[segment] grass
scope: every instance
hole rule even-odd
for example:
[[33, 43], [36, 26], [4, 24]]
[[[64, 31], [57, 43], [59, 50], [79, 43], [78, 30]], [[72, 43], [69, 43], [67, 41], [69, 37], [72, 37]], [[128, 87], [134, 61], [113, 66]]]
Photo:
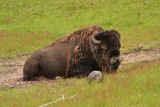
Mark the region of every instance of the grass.
[[30, 33], [22, 35], [15, 33], [9, 33], [5, 34], [4, 32], [4, 37], [1, 38], [2, 41], [0, 43], [0, 48], [1, 46], [0, 56], [1, 56], [0, 58], [8, 58], [6, 57], [11, 58], [16, 57], [18, 55], [30, 53], [31, 51], [39, 49], [47, 45], [49, 41], [53, 40], [54, 38], [54, 36], [51, 36], [51, 35], [47, 33], [42, 35], [43, 34], [35, 33]]
[[124, 68], [120, 69], [118, 73], [117, 74], [105, 75], [104, 81], [102, 83], [98, 84], [95, 82], [91, 84], [87, 84], [86, 82], [86, 78], [80, 79], [68, 79], [57, 82], [54, 81], [46, 83], [41, 83], [30, 86], [23, 88], [18, 88], [8, 89], [10, 88], [2, 89], [0, 91], [0, 106], [3, 107], [36, 107], [38, 106], [58, 99], [61, 98], [61, 94], [64, 94], [65, 98], [66, 98], [75, 94], [78, 94], [78, 98], [66, 99], [50, 105], [47, 107], [53, 107], [51, 106], [57, 107], [61, 106], [62, 107], [106, 107], [120, 107], [118, 106], [127, 107], [151, 107], [151, 106], [155, 107], [159, 107], [160, 103], [160, 77], [159, 79], [160, 71], [160, 66], [159, 68], [160, 59], [159, 61], [147, 63], [137, 63], [125, 65]]
[[[132, 52], [139, 48], [145, 49], [154, 48], [160, 48], [160, 19], [159, 21], [160, 11], [160, 0], [146, 0], [148, 1], [140, 0], [86, 0], [43, 0], [0, 0], [0, 58], [12, 57], [23, 54], [27, 54], [39, 49], [49, 44], [55, 40], [80, 28], [98, 24], [99, 25], [106, 29], [117, 29], [121, 34], [122, 52]], [[119, 106], [126, 107], [151, 107], [149, 106], [159, 107], [160, 103], [160, 77], [159, 79], [160, 72], [159, 61], [155, 62], [145, 63], [136, 63], [127, 65], [116, 74], [106, 75], [103, 83], [99, 84], [95, 83], [91, 84], [87, 84], [85, 79], [68, 79], [57, 82], [38, 83], [30, 86], [15, 88], [8, 88], [0, 89], [0, 107], [35, 107], [60, 98], [62, 93], [66, 97], [71, 96], [77, 93], [79, 97], [71, 99], [66, 99], [49, 106], [60, 107], [107, 107], [115, 107]]]
[[160, 48], [160, 22], [159, 18], [160, 14], [160, 6], [159, 8], [160, 1], [158, 0], [155, 1], [151, 0], [143, 1], [145, 0], [133, 0], [135, 1], [127, 0], [120, 1], [118, 0], [75, 0], [53, 0], [45, 0], [47, 1], [39, 0], [15, 0], [17, 1], [9, 0], [1, 0], [0, 3], [1, 4], [0, 9], [0, 58], [14, 56], [18, 54], [23, 54], [30, 53], [47, 45], [54, 41], [54, 40], [74, 31], [80, 28], [89, 26], [97, 24], [100, 25], [106, 29], [117, 29], [121, 33], [122, 37], [121, 41], [122, 43], [122, 52], [131, 52], [135, 49], [141, 47], [145, 49], [152, 48]]

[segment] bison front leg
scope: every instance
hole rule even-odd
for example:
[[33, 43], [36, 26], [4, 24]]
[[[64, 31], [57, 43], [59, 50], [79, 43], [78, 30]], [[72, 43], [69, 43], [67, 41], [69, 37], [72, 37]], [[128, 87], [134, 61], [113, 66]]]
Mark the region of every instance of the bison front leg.
[[93, 69], [92, 68], [84, 65], [82, 65], [78, 67], [73, 71], [73, 73], [72, 77], [75, 77], [80, 78], [86, 76], [88, 76], [91, 71], [92, 73]]

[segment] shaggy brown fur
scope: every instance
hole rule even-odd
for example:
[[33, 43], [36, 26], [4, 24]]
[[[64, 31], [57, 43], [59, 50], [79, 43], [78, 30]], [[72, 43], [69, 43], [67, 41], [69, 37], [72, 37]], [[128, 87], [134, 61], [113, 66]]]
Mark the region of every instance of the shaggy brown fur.
[[[120, 44], [118, 36], [119, 37], [120, 36], [118, 32], [114, 30], [110, 31], [106, 31], [102, 28], [96, 25], [97, 26], [93, 26], [86, 28], [81, 29], [74, 32], [69, 35], [62, 38], [58, 40], [46, 47], [34, 53], [31, 56], [26, 62], [24, 66], [23, 75], [24, 73], [24, 80], [32, 80], [35, 76], [42, 75], [46, 76], [48, 78], [53, 78], [57, 76], [72, 77], [76, 76], [76, 74], [77, 70], [80, 74], [88, 74], [93, 70], [102, 70], [103, 66], [107, 71], [109, 68], [109, 66], [111, 66], [110, 62], [110, 58], [114, 56], [119, 56], [119, 52]], [[97, 35], [94, 37], [101, 42], [102, 43], [98, 45], [93, 43], [92, 38], [93, 35]], [[103, 44], [109, 50], [103, 50], [101, 47]], [[112, 55], [110, 55], [114, 53], [112, 52], [117, 52], [116, 54]]]

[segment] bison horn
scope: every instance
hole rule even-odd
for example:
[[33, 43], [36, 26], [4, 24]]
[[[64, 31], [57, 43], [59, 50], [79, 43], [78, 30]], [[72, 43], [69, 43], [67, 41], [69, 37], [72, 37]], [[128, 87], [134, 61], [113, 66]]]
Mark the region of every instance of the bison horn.
[[97, 45], [101, 43], [101, 41], [100, 40], [96, 40], [95, 35], [92, 35], [92, 40], [94, 44], [98, 44]]

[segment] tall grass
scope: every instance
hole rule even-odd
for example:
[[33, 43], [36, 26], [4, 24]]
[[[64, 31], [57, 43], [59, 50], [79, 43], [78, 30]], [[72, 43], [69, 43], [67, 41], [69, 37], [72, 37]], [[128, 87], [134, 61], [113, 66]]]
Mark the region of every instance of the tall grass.
[[5, 107], [36, 107], [38, 106], [49, 102], [61, 98], [62, 93], [66, 98], [73, 95], [78, 94], [78, 96], [74, 98], [68, 99], [63, 100], [50, 105], [47, 107], [76, 107], [115, 107], [119, 106], [126, 107], [151, 107], [151, 106], [155, 107], [159, 107], [160, 103], [160, 80], [159, 76], [160, 74], [160, 70], [159, 65], [160, 61], [156, 61], [158, 62], [142, 63], [137, 63], [126, 65], [122, 69], [121, 68], [117, 74], [105, 75], [104, 81], [103, 82], [98, 84], [98, 83], [87, 84], [86, 79], [87, 78], [79, 79], [67, 79], [59, 81], [55, 81], [36, 84], [32, 86], [30, 86], [23, 88], [18, 88], [8, 89], [10, 88], [2, 89], [0, 91], [0, 106]]
[[[2, 37], [0, 37], [1, 40], [0, 45], [1, 48], [0, 55], [2, 58], [10, 57], [14, 57], [14, 56], [23, 54], [32, 52], [32, 51], [37, 49], [38, 47], [39, 49], [45, 46], [54, 39], [56, 38], [56, 37], [48, 33], [41, 35], [43, 34], [37, 33], [29, 33], [21, 35], [17, 33], [2, 33], [4, 34], [0, 33], [4, 36]], [[3, 37], [6, 36], [8, 37]]]
[[[121, 41], [122, 43], [122, 52], [128, 52], [132, 51], [136, 48], [142, 47], [145, 49], [152, 48], [160, 46], [160, 22], [159, 18], [160, 14], [160, 6], [159, 8], [160, 1], [158, 0], [155, 1], [151, 0], [143, 1], [145, 0], [133, 0], [135, 1], [125, 0], [121, 1], [117, 0], [67, 0], [44, 0], [46, 1], [41, 0], [37, 1], [38, 0], [15, 0], [17, 1], [9, 0], [1, 0], [0, 3], [1, 4], [0, 9], [0, 52], [0, 56], [12, 55], [16, 55], [22, 53], [29, 53], [34, 51], [52, 42], [52, 41], [77, 29], [97, 24], [100, 25], [106, 29], [117, 29], [121, 33], [122, 37]], [[31, 40], [35, 37], [34, 33], [40, 34], [40, 38], [43, 38], [41, 42], [36, 39]], [[23, 46], [23, 39], [17, 39], [20, 38], [30, 38], [25, 40], [30, 44]], [[45, 37], [46, 33], [52, 34], [49, 38]], [[23, 47], [24, 48], [29, 48], [29, 51], [24, 51]], [[31, 44], [30, 41], [36, 42]], [[13, 33], [16, 32], [17, 34]]]

